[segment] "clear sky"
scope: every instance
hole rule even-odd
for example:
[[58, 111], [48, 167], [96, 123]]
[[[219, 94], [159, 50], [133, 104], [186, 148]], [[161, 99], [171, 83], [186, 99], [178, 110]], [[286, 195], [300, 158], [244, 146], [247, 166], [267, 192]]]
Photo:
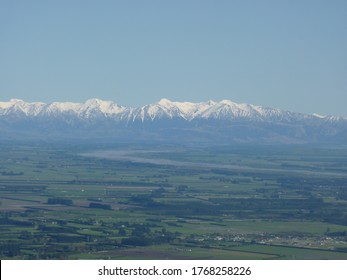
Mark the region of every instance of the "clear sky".
[[0, 100], [5, 101], [11, 98], [45, 102], [62, 101], [80, 102], [94, 97], [107, 100], [112, 100], [121, 105], [138, 106], [159, 101], [163, 97], [176, 101], [187, 101], [196, 102], [227, 99], [240, 103], [249, 103], [307, 113], [333, 114], [347, 117], [347, 0], [341, 0], [225, 0], [130, 0], [96, 1], [82, 0], [36, 1], [0, 0]]

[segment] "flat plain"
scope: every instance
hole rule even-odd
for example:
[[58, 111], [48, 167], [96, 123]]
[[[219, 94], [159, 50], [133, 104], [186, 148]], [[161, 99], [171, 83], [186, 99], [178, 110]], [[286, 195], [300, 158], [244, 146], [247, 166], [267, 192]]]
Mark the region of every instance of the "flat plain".
[[36, 144], [3, 142], [0, 147], [0, 259], [347, 259], [347, 147], [337, 147], [297, 145], [266, 146], [234, 145], [213, 147], [179, 146], [175, 145], [48, 143]]

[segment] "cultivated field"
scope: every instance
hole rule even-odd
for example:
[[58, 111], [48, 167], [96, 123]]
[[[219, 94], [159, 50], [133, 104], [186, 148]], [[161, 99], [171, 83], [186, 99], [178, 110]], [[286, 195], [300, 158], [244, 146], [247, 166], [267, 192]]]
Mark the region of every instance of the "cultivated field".
[[0, 258], [5, 259], [347, 259], [347, 148], [339, 148], [304, 146], [254, 146], [243, 145], [216, 147], [187, 147], [167, 145], [89, 144], [24, 144], [0, 143]]

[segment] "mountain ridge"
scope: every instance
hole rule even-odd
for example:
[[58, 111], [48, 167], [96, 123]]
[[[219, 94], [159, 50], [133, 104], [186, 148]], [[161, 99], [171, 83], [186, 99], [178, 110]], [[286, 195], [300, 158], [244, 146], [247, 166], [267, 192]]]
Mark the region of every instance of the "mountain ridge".
[[72, 102], [54, 102], [50, 103], [36, 102], [26, 102], [20, 99], [12, 99], [6, 102], [0, 102], [0, 116], [3, 116], [15, 113], [21, 113], [29, 117], [48, 114], [54, 112], [64, 113], [65, 112], [70, 112], [80, 116], [88, 116], [87, 112], [101, 113], [107, 116], [113, 116], [126, 113], [133, 117], [133, 120], [138, 119], [139, 114], [144, 122], [146, 113], [152, 121], [157, 117], [156, 114], [164, 114], [168, 117], [181, 117], [187, 120], [191, 120], [195, 118], [219, 118], [223, 117], [244, 118], [250, 117], [259, 119], [274, 116], [292, 116], [308, 117], [320, 119], [341, 120], [347, 120], [347, 118], [332, 115], [324, 116], [317, 114], [310, 114], [300, 113], [245, 103], [236, 103], [229, 100], [222, 100], [218, 102], [212, 100], [197, 103], [172, 101], [166, 98], [163, 98], [157, 102], [139, 107], [128, 107], [120, 105], [112, 101], [107, 101], [95, 98], [89, 99], [82, 103]]
[[92, 139], [99, 137], [114, 138], [126, 140], [133, 139], [161, 139], [165, 141], [198, 141], [219, 142], [255, 142], [278, 143], [311, 143], [329, 141], [347, 142], [347, 118], [335, 116], [323, 116], [316, 114], [305, 114], [244, 103], [240, 104], [228, 100], [216, 101], [211, 100], [198, 103], [173, 101], [163, 98], [157, 102], [139, 107], [125, 107], [114, 102], [93, 98], [82, 103], [64, 102], [54, 102], [50, 103], [36, 102], [29, 103], [19, 99], [12, 99], [6, 102], [0, 102], [0, 128], [2, 132], [0, 139], [31, 136], [48, 138], [53, 137], [61, 138]]

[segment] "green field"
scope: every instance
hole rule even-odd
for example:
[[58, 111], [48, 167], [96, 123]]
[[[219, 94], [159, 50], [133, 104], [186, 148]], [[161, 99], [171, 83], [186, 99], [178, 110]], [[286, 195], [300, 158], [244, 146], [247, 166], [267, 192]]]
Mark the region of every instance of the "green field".
[[0, 259], [347, 259], [347, 148], [303, 146], [252, 146], [244, 145], [216, 147], [188, 147], [167, 145], [93, 144], [28, 144], [0, 143]]

